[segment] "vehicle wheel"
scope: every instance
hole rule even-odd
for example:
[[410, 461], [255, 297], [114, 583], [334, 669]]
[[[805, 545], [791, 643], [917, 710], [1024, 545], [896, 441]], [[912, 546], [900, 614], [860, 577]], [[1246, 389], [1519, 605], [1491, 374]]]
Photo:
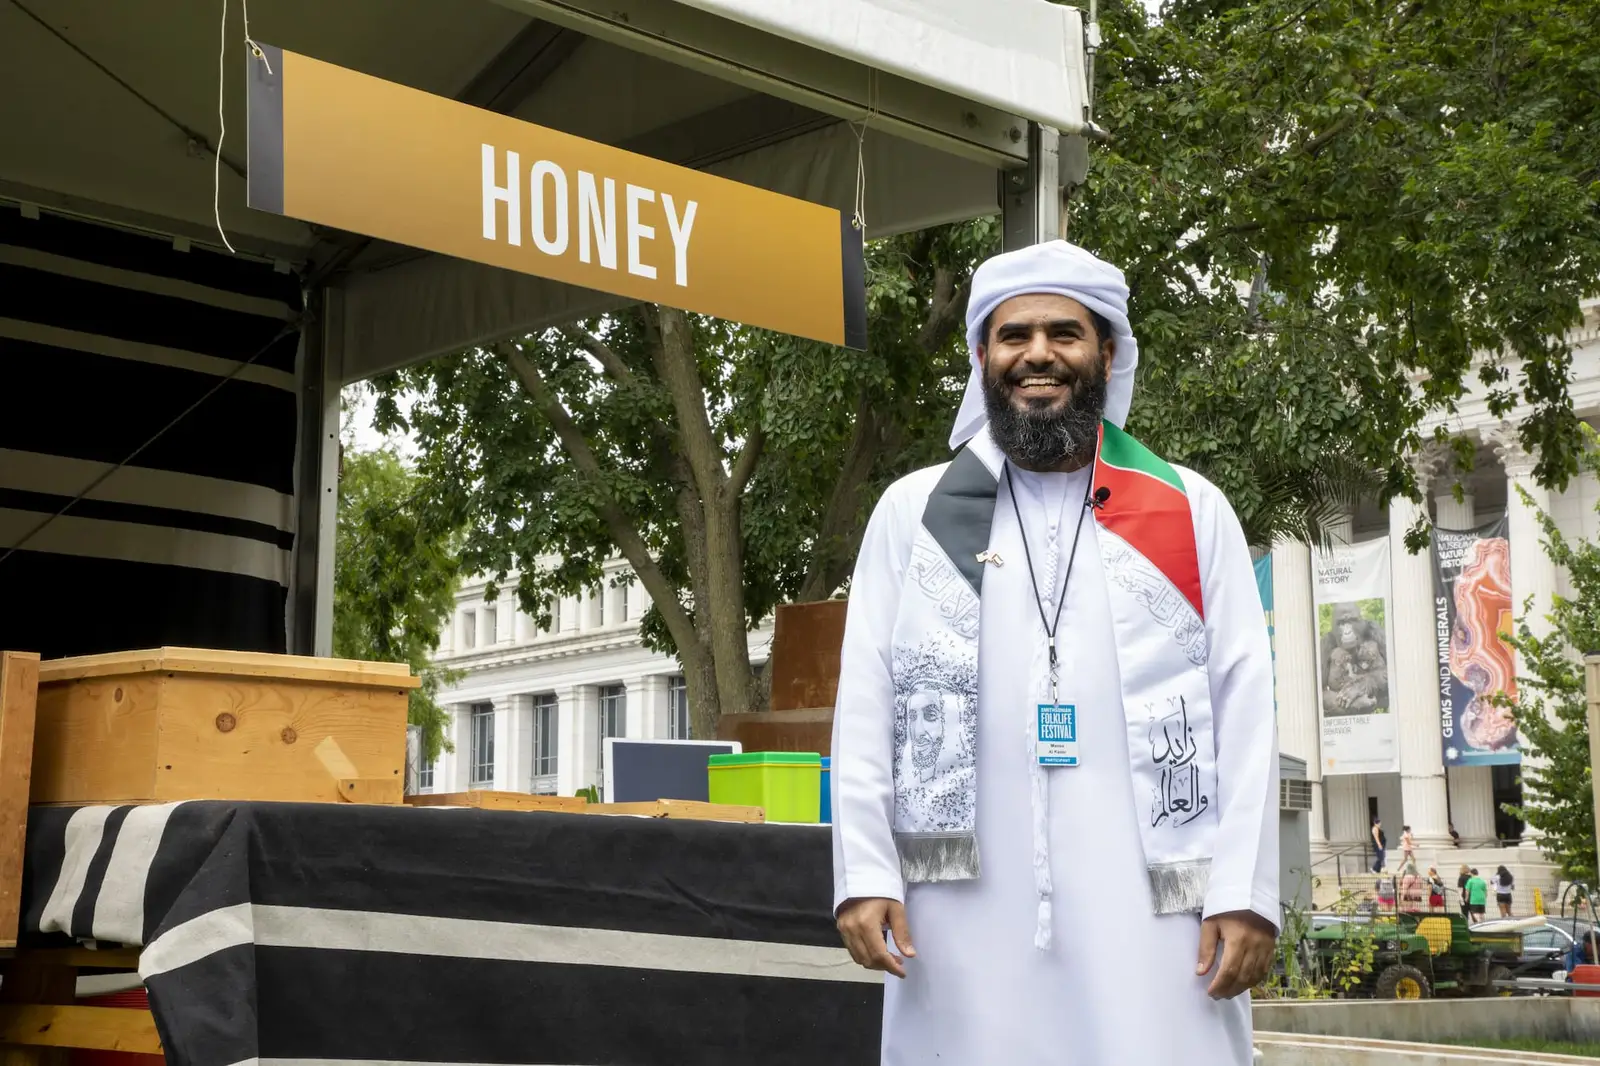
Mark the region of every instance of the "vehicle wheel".
[[1395, 964], [1386, 969], [1378, 976], [1374, 991], [1375, 999], [1386, 999], [1412, 1000], [1429, 998], [1432, 993], [1428, 980], [1420, 970], [1415, 967], [1404, 964]]
[[1512, 977], [1511, 969], [1503, 965], [1492, 965], [1489, 970], [1486, 982], [1481, 991], [1481, 995], [1507, 997], [1514, 995], [1514, 989], [1497, 987], [1495, 981], [1508, 980]]

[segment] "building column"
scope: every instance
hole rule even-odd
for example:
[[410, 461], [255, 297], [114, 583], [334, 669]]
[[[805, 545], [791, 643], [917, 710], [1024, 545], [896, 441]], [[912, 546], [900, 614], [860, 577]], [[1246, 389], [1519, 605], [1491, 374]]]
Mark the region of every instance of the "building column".
[[668, 739], [670, 733], [668, 719], [668, 676], [657, 674], [637, 678], [637, 688], [634, 683], [629, 685], [629, 735], [650, 739]]
[[1320, 721], [1315, 653], [1317, 648], [1316, 613], [1313, 603], [1311, 553], [1308, 544], [1285, 540], [1272, 548], [1275, 681], [1280, 750], [1284, 753], [1305, 760], [1307, 778], [1311, 786], [1313, 808], [1310, 815], [1310, 839], [1321, 843], [1327, 839], [1320, 754]]
[[526, 720], [529, 714], [530, 697], [520, 694], [498, 697], [493, 701], [495, 710], [495, 790], [531, 792], [529, 773], [530, 752], [526, 748], [530, 746]]
[[[1434, 608], [1434, 579], [1431, 551], [1410, 553], [1405, 546], [1405, 534], [1419, 520], [1427, 521], [1427, 505], [1398, 496], [1389, 502], [1389, 528], [1391, 567], [1391, 629], [1395, 660], [1391, 665], [1390, 678], [1397, 719], [1401, 778], [1401, 805], [1403, 824], [1409, 824], [1420, 847], [1433, 848], [1448, 843], [1449, 810], [1441, 742], [1437, 638]], [[1412, 461], [1419, 486], [1426, 493], [1445, 456], [1430, 447]]]
[[[1486, 766], [1446, 766], [1447, 785], [1450, 807], [1450, 823], [1464, 840], [1489, 840], [1495, 837], [1493, 789], [1491, 768]], [[1461, 500], [1456, 499], [1452, 486], [1446, 485], [1434, 496], [1437, 526], [1445, 530], [1463, 531], [1475, 529], [1478, 525], [1474, 493], [1465, 486]]]
[[[1323, 777], [1323, 793], [1327, 823], [1327, 840], [1334, 844], [1360, 843], [1368, 838], [1370, 822], [1367, 816], [1367, 788], [1365, 774], [1338, 774]], [[1353, 540], [1353, 514], [1346, 513], [1329, 524], [1328, 533], [1335, 546], [1352, 544]], [[1321, 726], [1320, 690], [1317, 706], [1319, 743]], [[1313, 655], [1316, 654], [1317, 642], [1313, 623]], [[1313, 605], [1313, 619], [1317, 616]]]
[[507, 597], [507, 602], [513, 614], [514, 622], [511, 636], [515, 643], [520, 644], [526, 643], [535, 637], [537, 630], [534, 618], [521, 610], [518, 597], [513, 593]]
[[597, 695], [593, 686], [572, 686], [556, 690], [558, 703], [557, 754], [557, 790], [560, 795], [571, 796], [581, 789], [597, 782], [595, 749], [597, 732]]
[[[1557, 567], [1546, 553], [1539, 513], [1549, 514], [1551, 506], [1551, 493], [1532, 478], [1537, 459], [1522, 447], [1515, 423], [1503, 422], [1490, 435], [1507, 477], [1507, 531], [1511, 565], [1512, 611], [1517, 625], [1526, 624], [1535, 636], [1546, 637], [1552, 628], [1549, 618], [1557, 585]], [[1528, 751], [1524, 742], [1522, 756], [1524, 768], [1541, 768], [1548, 764], [1544, 758]], [[1541, 834], [1533, 825], [1524, 825], [1523, 842], [1535, 841]], [[1525, 672], [1522, 655], [1514, 657], [1518, 676]]]
[[[1536, 458], [1523, 450], [1514, 423], [1502, 423], [1490, 436], [1508, 478], [1507, 521], [1511, 563], [1513, 613], [1522, 621], [1525, 600], [1533, 599], [1525, 620], [1536, 635], [1545, 636], [1550, 630], [1548, 618], [1557, 584], [1557, 568], [1545, 552], [1538, 512], [1548, 513], [1551, 505], [1550, 492], [1532, 479]], [[1524, 492], [1531, 499], [1523, 501]]]
[[1370, 838], [1370, 821], [1368, 814], [1366, 779], [1363, 774], [1340, 774], [1324, 778], [1324, 791], [1328, 817], [1328, 841], [1333, 844], [1363, 843]]
[[450, 729], [455, 751], [448, 760], [449, 768], [448, 787], [440, 791], [463, 792], [469, 790], [471, 770], [471, 704], [460, 703], [448, 707], [451, 715]]

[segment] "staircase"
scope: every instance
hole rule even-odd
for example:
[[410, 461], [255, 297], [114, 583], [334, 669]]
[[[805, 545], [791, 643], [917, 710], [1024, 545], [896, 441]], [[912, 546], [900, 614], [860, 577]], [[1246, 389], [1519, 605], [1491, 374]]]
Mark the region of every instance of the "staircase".
[[[1425, 878], [1429, 865], [1436, 866], [1446, 885], [1446, 905], [1450, 910], [1458, 907], [1457, 877], [1461, 863], [1478, 869], [1481, 875], [1491, 882], [1497, 866], [1504, 864], [1515, 878], [1514, 915], [1534, 914], [1533, 888], [1541, 889], [1547, 912], [1555, 913], [1559, 904], [1561, 884], [1557, 867], [1533, 844], [1502, 846], [1488, 842], [1465, 842], [1463, 847], [1420, 847], [1415, 855], [1419, 874]], [[1370, 871], [1372, 856], [1370, 844], [1354, 842], [1331, 842], [1312, 845], [1312, 892], [1314, 909], [1325, 909], [1336, 903], [1343, 888], [1362, 893], [1374, 893], [1378, 876]], [[1399, 878], [1401, 853], [1397, 847], [1386, 855], [1385, 876]], [[1487, 917], [1496, 917], [1498, 912], [1491, 894], [1487, 907]]]

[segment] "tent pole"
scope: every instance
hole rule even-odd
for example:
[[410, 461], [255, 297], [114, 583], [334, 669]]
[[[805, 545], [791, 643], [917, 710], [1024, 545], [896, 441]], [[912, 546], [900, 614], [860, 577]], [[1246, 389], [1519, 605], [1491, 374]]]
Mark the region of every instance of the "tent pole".
[[1058, 238], [1061, 207], [1059, 153], [1059, 133], [1053, 128], [1030, 122], [1028, 163], [1024, 167], [1000, 172], [1002, 215], [1002, 241], [1004, 250], [1011, 250]]
[[324, 287], [309, 294], [300, 365], [300, 420], [296, 478], [296, 534], [289, 604], [289, 650], [292, 654], [326, 656], [332, 655], [333, 582], [338, 490], [342, 341], [340, 293]]

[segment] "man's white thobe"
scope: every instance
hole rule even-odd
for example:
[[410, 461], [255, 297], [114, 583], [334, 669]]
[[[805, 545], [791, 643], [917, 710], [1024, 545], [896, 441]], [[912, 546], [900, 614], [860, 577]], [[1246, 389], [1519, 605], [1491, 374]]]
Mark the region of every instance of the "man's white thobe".
[[[1037, 912], [1030, 782], [1035, 704], [1048, 687], [1046, 638], [1005, 478], [999, 488], [990, 546], [1002, 559], [985, 569], [979, 647], [977, 832], [982, 874], [975, 880], [904, 887], [892, 835], [893, 692], [890, 680], [891, 637], [915, 532], [943, 466], [915, 473], [890, 487], [868, 524], [850, 592], [832, 751], [835, 905], [864, 896], [903, 899], [917, 957], [907, 962], [907, 978], [886, 980], [882, 1059], [887, 1066], [1248, 1066], [1252, 1057], [1248, 995], [1219, 1003], [1206, 995], [1211, 976], [1196, 976], [1200, 915], [1155, 916], [1137, 819], [1149, 815], [1150, 798], [1134, 795], [1107, 592], [1092, 515], [1086, 515], [1058, 632], [1061, 701], [1078, 705], [1081, 766], [1048, 769], [1048, 860], [1053, 883], [1052, 945], [1043, 952], [1034, 946]], [[1214, 716], [1219, 816], [1205, 915], [1250, 909], [1278, 924], [1277, 760], [1270, 650], [1249, 552], [1237, 519], [1220, 491], [1200, 477], [1180, 468], [1194, 516], [1210, 655], [1208, 668]], [[1089, 472], [1039, 475], [1012, 469], [1045, 613], [1053, 617]]]

